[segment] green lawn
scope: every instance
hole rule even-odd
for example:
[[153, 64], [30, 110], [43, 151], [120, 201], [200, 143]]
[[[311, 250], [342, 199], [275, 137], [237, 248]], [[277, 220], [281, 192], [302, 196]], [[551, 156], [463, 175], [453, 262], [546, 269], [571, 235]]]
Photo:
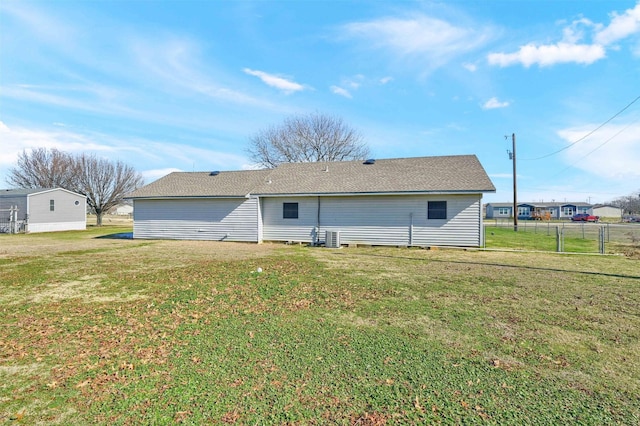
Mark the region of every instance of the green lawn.
[[640, 267], [638, 261], [620, 256], [583, 256], [536, 253], [370, 248], [336, 250], [295, 246], [169, 241], [141, 241], [97, 237], [123, 232], [125, 228], [105, 227], [87, 231], [0, 237], [0, 422], [26, 424], [343, 424], [364, 425], [401, 424], [640, 424]]
[[624, 254], [638, 257], [640, 253], [640, 227], [635, 224], [581, 223], [521, 221], [518, 227], [518, 231], [514, 232], [512, 225], [485, 226], [485, 244], [487, 248], [558, 252], [558, 245], [557, 232], [561, 232], [563, 244], [560, 251], [566, 253], [583, 253], [600, 254], [600, 231], [603, 227], [605, 231], [605, 254]]

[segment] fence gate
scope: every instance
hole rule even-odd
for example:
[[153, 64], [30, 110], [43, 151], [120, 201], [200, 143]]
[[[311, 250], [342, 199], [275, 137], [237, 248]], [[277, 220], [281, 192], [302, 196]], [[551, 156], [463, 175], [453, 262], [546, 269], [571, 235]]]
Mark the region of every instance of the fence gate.
[[[606, 243], [609, 237], [609, 226], [601, 226], [597, 228], [598, 234], [598, 252], [605, 255]], [[563, 224], [563, 226], [556, 226], [556, 252], [565, 252], [565, 230], [570, 228], [566, 228]], [[585, 239], [585, 224], [582, 224], [582, 228], [581, 231], [582, 235], [582, 239]]]

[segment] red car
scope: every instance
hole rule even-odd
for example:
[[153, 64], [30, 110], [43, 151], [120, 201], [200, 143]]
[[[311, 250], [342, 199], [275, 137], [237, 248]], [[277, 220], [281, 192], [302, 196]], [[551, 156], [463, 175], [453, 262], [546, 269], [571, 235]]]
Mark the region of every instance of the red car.
[[573, 216], [572, 215], [571, 221], [576, 222], [581, 222], [579, 221], [586, 222], [598, 222], [599, 220], [599, 216], [590, 215], [586, 213], [580, 213], [582, 214], [577, 214]]

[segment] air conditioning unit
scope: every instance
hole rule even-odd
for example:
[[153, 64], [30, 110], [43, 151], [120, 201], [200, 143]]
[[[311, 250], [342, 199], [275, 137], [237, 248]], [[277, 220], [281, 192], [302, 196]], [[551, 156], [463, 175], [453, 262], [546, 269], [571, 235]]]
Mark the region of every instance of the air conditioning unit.
[[341, 247], [340, 240], [340, 235], [339, 231], [326, 231], [325, 240], [325, 247], [330, 248], [339, 248]]

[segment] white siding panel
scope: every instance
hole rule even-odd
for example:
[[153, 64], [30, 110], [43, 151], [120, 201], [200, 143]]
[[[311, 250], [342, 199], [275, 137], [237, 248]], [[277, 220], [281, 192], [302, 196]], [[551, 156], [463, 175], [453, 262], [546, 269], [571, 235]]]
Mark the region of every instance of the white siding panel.
[[[29, 232], [35, 232], [33, 225], [42, 224], [45, 228], [55, 223], [78, 223], [84, 220], [86, 226], [86, 198], [82, 196], [62, 190], [58, 189], [41, 193], [33, 194], [29, 196]], [[50, 201], [54, 200], [54, 210], [50, 211]], [[65, 228], [62, 224], [60, 228], [55, 230], [76, 229], [78, 228]]]
[[[317, 224], [317, 207], [318, 201], [317, 197], [277, 197], [275, 198], [263, 198], [262, 203], [263, 225], [263, 239], [269, 241], [282, 241], [315, 242], [315, 228]], [[283, 203], [298, 203], [298, 219], [283, 219]]]
[[426, 221], [426, 225], [416, 227], [414, 238], [414, 245], [423, 246], [463, 246], [478, 247], [482, 245], [481, 200], [479, 196], [455, 196], [447, 198], [447, 221], [440, 220], [432, 221]]
[[28, 223], [27, 226], [26, 232], [32, 233], [47, 232], [65, 231], [74, 230], [86, 230], [86, 220], [81, 221], [73, 222], [62, 222], [40, 223]]
[[134, 238], [145, 239], [173, 239], [238, 241], [258, 242], [258, 199], [181, 199], [179, 200], [134, 200]]
[[[394, 196], [320, 197], [320, 204], [317, 197], [284, 198], [269, 198], [263, 199], [264, 240], [315, 242], [315, 232], [319, 217], [319, 240], [324, 241], [325, 231], [339, 231], [341, 243], [346, 244], [353, 243], [378, 245], [451, 246], [481, 246], [481, 234], [480, 195], [458, 195], [438, 196], [432, 195]], [[447, 201], [447, 220], [427, 220], [427, 205], [428, 201]], [[299, 219], [282, 219], [282, 204], [286, 202], [299, 202]]]

